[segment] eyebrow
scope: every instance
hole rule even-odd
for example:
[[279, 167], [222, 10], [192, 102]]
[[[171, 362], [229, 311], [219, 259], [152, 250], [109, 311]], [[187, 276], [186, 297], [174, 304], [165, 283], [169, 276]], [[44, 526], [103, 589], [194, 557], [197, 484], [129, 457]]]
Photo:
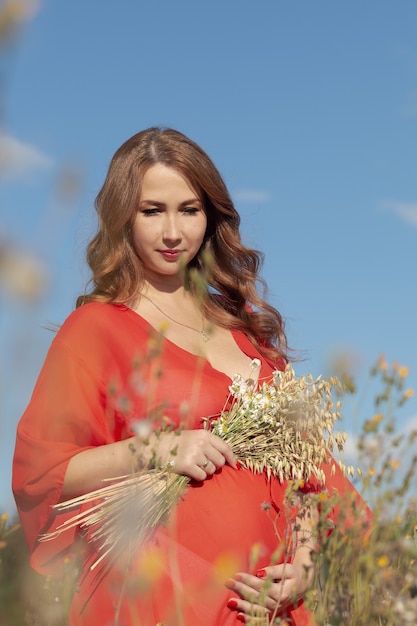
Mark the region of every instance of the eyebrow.
[[[140, 205], [151, 205], [157, 207], [163, 207], [167, 204], [166, 203], [153, 200], [149, 199], [145, 199], [140, 202]], [[198, 197], [194, 197], [184, 201], [180, 203], [179, 207], [184, 207], [189, 205], [192, 204], [198, 204], [202, 207], [202, 203], [201, 201]]]

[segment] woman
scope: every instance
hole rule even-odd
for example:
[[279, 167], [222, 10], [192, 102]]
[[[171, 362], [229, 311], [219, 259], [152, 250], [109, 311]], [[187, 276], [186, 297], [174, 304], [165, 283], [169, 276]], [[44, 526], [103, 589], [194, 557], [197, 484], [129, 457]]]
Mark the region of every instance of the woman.
[[[17, 505], [32, 555], [32, 566], [44, 573], [58, 572], [60, 563], [78, 546], [83, 565], [71, 608], [70, 625], [85, 624], [223, 626], [244, 622], [264, 624], [278, 614], [289, 624], [306, 625], [313, 621], [300, 600], [312, 580], [312, 548], [311, 515], [297, 520], [303, 539], [289, 548], [288, 538], [293, 539], [284, 504], [285, 485], [239, 467], [230, 446], [202, 427], [202, 418], [218, 414], [224, 406], [233, 374], [250, 377], [252, 359], [260, 359], [259, 379], [269, 379], [274, 369], [283, 369], [288, 358], [282, 316], [258, 294], [260, 255], [242, 244], [239, 234], [239, 218], [220, 174], [201, 148], [176, 130], [152, 128], [130, 138], [114, 155], [104, 184], [95, 202], [100, 226], [87, 251], [92, 273], [93, 291], [78, 298], [77, 307], [58, 332], [49, 351], [29, 405], [18, 426], [13, 483]], [[140, 461], [142, 468], [169, 463], [173, 471], [190, 477], [191, 485], [166, 524], [161, 526], [138, 552], [91, 570], [98, 549], [91, 537], [68, 531], [52, 542], [39, 543], [40, 535], [54, 531], [69, 515], [52, 513], [52, 505], [103, 486], [103, 480], [131, 473]], [[134, 436], [138, 424], [151, 426], [149, 436]], [[167, 421], [178, 430], [156, 429]]]

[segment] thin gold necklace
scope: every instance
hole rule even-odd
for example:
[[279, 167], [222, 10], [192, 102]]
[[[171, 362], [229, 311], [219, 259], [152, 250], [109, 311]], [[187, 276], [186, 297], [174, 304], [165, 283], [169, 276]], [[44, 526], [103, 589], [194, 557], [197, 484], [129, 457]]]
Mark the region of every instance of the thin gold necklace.
[[154, 307], [160, 311], [165, 317], [176, 324], [191, 330], [198, 333], [201, 337], [204, 342], [208, 341], [210, 337], [204, 327], [204, 319], [202, 316], [202, 328], [203, 329], [199, 330], [191, 326], [178, 321], [173, 318], [164, 311], [148, 296], [144, 294], [140, 295], [145, 298], [152, 303]]

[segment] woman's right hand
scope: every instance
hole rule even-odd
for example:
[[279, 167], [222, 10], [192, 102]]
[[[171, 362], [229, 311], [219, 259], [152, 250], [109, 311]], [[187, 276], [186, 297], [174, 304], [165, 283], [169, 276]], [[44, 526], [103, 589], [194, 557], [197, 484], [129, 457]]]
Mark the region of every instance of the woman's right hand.
[[227, 463], [237, 469], [237, 460], [229, 445], [217, 436], [206, 430], [201, 429], [197, 430], [184, 430], [180, 432], [162, 433], [158, 437], [154, 434], [150, 436], [148, 446], [154, 447], [155, 456], [161, 464], [170, 464], [175, 473], [182, 474], [198, 481], [203, 481]]
[[124, 440], [83, 450], [71, 458], [68, 464], [61, 493], [61, 500], [65, 500], [102, 487], [104, 479], [122, 476], [136, 471], [138, 459], [143, 468], [151, 464], [161, 466], [170, 462], [173, 471], [199, 481], [203, 481], [226, 463], [237, 469], [235, 456], [228, 445], [218, 437], [208, 431], [202, 430], [186, 430], [168, 433], [162, 433], [158, 436], [154, 433], [147, 437], [145, 442], [144, 438], [137, 435]]

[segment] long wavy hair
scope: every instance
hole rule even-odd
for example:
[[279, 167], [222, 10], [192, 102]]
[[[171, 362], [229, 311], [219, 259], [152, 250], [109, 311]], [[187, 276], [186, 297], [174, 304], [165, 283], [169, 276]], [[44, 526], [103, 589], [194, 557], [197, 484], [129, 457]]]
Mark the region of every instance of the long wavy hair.
[[197, 283], [204, 285], [203, 309], [207, 318], [223, 327], [243, 331], [264, 355], [270, 358], [288, 360], [288, 349], [283, 319], [279, 312], [266, 301], [267, 289], [260, 275], [263, 258], [262, 254], [243, 245], [239, 231], [240, 219], [222, 177], [207, 154], [194, 142], [177, 130], [166, 128], [150, 128], [132, 136], [116, 152], [111, 161], [105, 181], [95, 201], [99, 229], [87, 248], [87, 260], [92, 272], [91, 291], [77, 298], [77, 307], [89, 302], [128, 303], [138, 297], [144, 281], [144, 268], [134, 249], [133, 240], [133, 225], [137, 210], [143, 176], [152, 165], [160, 163], [177, 170], [189, 183], [201, 199], [207, 218], [207, 228], [204, 240], [199, 252], [186, 269], [187, 283], [190, 289]]

